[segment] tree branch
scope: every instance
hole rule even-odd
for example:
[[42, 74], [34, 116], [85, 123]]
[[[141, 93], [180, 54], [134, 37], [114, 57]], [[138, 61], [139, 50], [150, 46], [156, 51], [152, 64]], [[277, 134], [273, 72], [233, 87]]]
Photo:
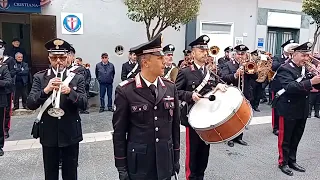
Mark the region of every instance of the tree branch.
[[153, 29], [152, 33], [152, 37], [154, 37], [155, 33], [155, 32], [159, 26], [161, 21], [162, 21], [161, 25], [163, 23], [163, 19], [160, 17], [158, 17], [158, 21], [156, 25]]
[[150, 18], [147, 22], [147, 19], [144, 19], [145, 25], [146, 25], [147, 35], [148, 40], [152, 39], [151, 38], [150, 33], [150, 24], [151, 20]]

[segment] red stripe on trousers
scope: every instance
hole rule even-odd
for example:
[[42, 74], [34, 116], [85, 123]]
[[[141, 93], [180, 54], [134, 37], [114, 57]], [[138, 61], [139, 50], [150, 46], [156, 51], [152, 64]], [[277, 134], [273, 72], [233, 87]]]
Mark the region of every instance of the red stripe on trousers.
[[5, 117], [6, 109], [4, 106], [3, 111], [3, 129], [2, 134], [3, 132], [4, 142], [6, 141], [6, 140], [4, 136], [5, 136]]
[[[275, 112], [273, 111], [275, 111], [273, 107], [272, 109], [272, 128], [274, 128], [275, 114]], [[274, 93], [272, 90], [272, 101], [274, 98]]]
[[189, 127], [186, 127], [186, 155], [185, 166], [186, 176], [186, 180], [189, 180], [189, 177], [191, 173], [190, 168], [190, 143], [189, 136], [190, 138], [189, 133]]
[[11, 93], [10, 103], [9, 106], [10, 110], [9, 119], [8, 126], [10, 130], [11, 125], [11, 121], [12, 111], [12, 105], [13, 97], [13, 93]]
[[278, 142], [279, 159], [278, 161], [279, 165], [282, 165], [283, 161], [283, 152], [282, 145], [284, 137], [284, 118], [283, 116], [279, 116], [279, 127]]

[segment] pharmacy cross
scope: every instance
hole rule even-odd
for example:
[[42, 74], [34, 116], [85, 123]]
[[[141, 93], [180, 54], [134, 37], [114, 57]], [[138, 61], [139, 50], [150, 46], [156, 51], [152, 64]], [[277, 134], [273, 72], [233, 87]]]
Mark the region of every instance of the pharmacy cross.
[[69, 18], [68, 22], [70, 22], [71, 26], [72, 31], [73, 30], [75, 25], [77, 25], [73, 23], [77, 23], [77, 19], [76, 19], [72, 17], [70, 18]]

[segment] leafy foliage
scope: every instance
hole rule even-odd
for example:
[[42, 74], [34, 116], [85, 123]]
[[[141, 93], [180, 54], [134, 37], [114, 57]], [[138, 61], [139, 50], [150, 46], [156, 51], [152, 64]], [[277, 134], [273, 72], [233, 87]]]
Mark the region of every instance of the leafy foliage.
[[148, 39], [150, 39], [160, 33], [168, 27], [172, 27], [176, 30], [180, 30], [180, 24], [187, 24], [191, 20], [195, 18], [200, 8], [201, 0], [125, 0], [125, 4], [126, 4], [128, 8], [128, 12], [127, 14], [129, 18], [133, 21], [138, 22], [144, 22], [146, 26]]
[[303, 2], [302, 11], [306, 14], [312, 17], [313, 20], [316, 25], [316, 29], [314, 33], [314, 38], [312, 52], [314, 49], [314, 47], [320, 34], [320, 0], [303, 0]]

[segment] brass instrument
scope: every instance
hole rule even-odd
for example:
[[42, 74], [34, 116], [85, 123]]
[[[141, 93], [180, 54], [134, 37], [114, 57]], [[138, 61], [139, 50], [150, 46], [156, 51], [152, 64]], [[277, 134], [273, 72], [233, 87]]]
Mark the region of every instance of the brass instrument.
[[[270, 77], [269, 76], [273, 73], [270, 74], [271, 71], [272, 73], [272, 62], [273, 60], [269, 57], [267, 56], [269, 55], [261, 54], [260, 56], [260, 60], [257, 64], [258, 68], [258, 79], [255, 81], [261, 83], [265, 82], [266, 79]], [[271, 79], [273, 76], [272, 74]]]
[[[54, 89], [51, 97], [52, 99], [52, 103], [53, 107], [48, 110], [48, 114], [53, 117], [61, 118], [65, 113], [60, 107], [61, 88], [61, 83], [58, 90], [58, 91]], [[59, 73], [59, 65], [57, 65], [57, 70], [56, 79], [58, 76], [58, 74], [61, 74], [61, 81], [63, 78], [63, 74], [61, 73]]]
[[241, 63], [240, 63], [243, 67], [244, 72], [247, 74], [253, 74], [257, 72], [257, 66], [256, 62], [252, 59], [251, 55], [248, 52], [247, 57], [248, 55], [247, 59], [242, 60], [241, 58]]
[[213, 57], [214, 56], [215, 56], [219, 53], [220, 49], [218, 46], [211, 46], [209, 49], [209, 55]]

